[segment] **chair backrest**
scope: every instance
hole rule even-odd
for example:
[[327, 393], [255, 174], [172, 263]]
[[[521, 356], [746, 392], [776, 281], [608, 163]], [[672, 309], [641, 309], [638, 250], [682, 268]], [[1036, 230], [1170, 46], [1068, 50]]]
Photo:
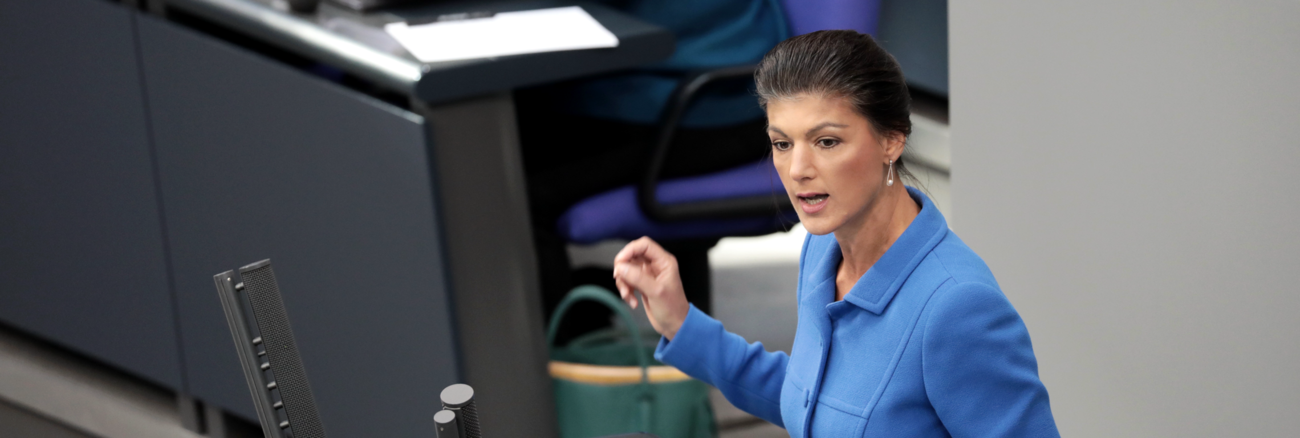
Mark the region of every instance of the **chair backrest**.
[[848, 29], [875, 36], [879, 19], [881, 0], [781, 0], [792, 35], [799, 35], [819, 30], [838, 29]]
[[[269, 259], [239, 268], [239, 279], [235, 278], [234, 271], [227, 271], [213, 276], [216, 285], [265, 436], [275, 438], [290, 436], [297, 438], [324, 438], [325, 434], [291, 329], [287, 313]], [[246, 308], [251, 308], [255, 322], [247, 318]]]

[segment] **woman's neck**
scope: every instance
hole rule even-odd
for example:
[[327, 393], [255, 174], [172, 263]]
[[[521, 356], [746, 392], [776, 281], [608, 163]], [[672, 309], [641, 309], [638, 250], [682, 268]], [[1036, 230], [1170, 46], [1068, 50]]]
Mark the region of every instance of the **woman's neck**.
[[892, 187], [887, 187], [860, 222], [834, 231], [843, 257], [836, 276], [836, 301], [842, 300], [857, 282], [883, 255], [904, 232], [919, 213], [920, 208], [907, 192], [903, 184]]

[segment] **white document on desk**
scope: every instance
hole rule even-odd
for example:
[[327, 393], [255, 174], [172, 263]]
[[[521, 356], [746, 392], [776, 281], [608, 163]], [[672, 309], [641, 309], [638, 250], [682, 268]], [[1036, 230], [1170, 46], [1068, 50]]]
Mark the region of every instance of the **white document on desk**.
[[619, 42], [615, 36], [579, 6], [499, 13], [491, 17], [440, 22], [410, 26], [403, 22], [389, 23], [384, 29], [421, 62], [438, 62], [568, 50], [617, 47]]

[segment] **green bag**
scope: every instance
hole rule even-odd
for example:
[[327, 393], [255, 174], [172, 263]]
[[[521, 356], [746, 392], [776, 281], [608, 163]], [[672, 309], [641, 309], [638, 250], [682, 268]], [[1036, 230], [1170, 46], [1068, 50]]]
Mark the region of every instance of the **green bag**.
[[[611, 293], [603, 288], [588, 285], [575, 288], [559, 304], [549, 324], [547, 337], [551, 350], [550, 372], [552, 377], [561, 438], [588, 438], [636, 432], [647, 432], [663, 438], [717, 438], [717, 431], [706, 384], [690, 378], [676, 369], [653, 360], [652, 352], [658, 337], [653, 332], [643, 337], [628, 308]], [[612, 309], [624, 323], [626, 330], [601, 330], [575, 339], [564, 347], [554, 347], [554, 341], [560, 322], [573, 303], [584, 300], [596, 301]]]

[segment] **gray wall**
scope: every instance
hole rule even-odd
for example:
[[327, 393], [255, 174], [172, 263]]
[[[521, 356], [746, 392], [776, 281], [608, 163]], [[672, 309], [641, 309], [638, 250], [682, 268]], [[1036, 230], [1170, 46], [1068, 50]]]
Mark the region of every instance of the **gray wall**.
[[1067, 436], [1147, 437], [1300, 436], [1300, 294], [1295, 273], [1300, 263], [1300, 175], [1300, 2], [1111, 1], [1059, 2], [996, 0], [950, 4], [953, 191], [956, 231], [985, 259], [1028, 324], [1060, 429]]

